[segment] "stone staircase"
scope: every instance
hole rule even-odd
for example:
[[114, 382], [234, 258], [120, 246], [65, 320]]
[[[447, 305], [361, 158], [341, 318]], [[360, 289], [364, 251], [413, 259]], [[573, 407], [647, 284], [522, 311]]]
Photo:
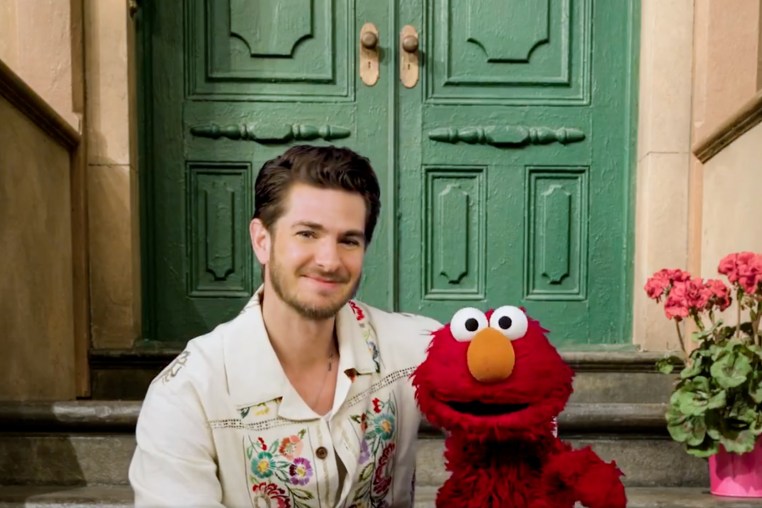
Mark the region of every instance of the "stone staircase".
[[[630, 508], [683, 507], [714, 507], [733, 508], [762, 507], [762, 501], [713, 497], [709, 494], [706, 462], [687, 455], [666, 433], [663, 416], [671, 382], [669, 377], [656, 373], [652, 367], [657, 355], [621, 352], [606, 353], [564, 353], [564, 357], [576, 369], [575, 394], [559, 420], [560, 436], [575, 446], [590, 444], [605, 460], [614, 459], [624, 471]], [[140, 400], [93, 400], [49, 403], [0, 403], [0, 506], [76, 507], [81, 506], [127, 507], [132, 505], [132, 493], [127, 482], [127, 471], [134, 447], [134, 427], [140, 407]], [[421, 427], [418, 460], [416, 508], [433, 507], [437, 488], [447, 476], [442, 463], [443, 439], [439, 430], [425, 424]], [[150, 379], [150, 373], [141, 376], [132, 371], [132, 379]], [[161, 361], [149, 369], [159, 369]]]

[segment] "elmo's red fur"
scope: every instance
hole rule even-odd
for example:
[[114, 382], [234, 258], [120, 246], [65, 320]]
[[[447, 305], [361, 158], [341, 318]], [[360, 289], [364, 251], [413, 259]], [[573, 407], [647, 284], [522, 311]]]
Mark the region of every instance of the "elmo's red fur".
[[[625, 492], [615, 463], [605, 463], [588, 447], [576, 451], [555, 436], [553, 420], [564, 408], [572, 392], [573, 372], [546, 338], [546, 330], [516, 307], [503, 307], [482, 315], [477, 309], [467, 309], [465, 317], [477, 317], [464, 329], [462, 310], [456, 313], [451, 323], [434, 332], [426, 360], [412, 374], [420, 409], [430, 422], [446, 430], [445, 454], [446, 466], [451, 475], [437, 494], [437, 507], [512, 508], [572, 508], [577, 500], [588, 508], [624, 508], [626, 504]], [[522, 319], [525, 333], [502, 338], [512, 347], [512, 353], [485, 351], [480, 355], [468, 349], [476, 345], [476, 335], [489, 327], [510, 336], [492, 320], [492, 313], [506, 310], [515, 319], [501, 322], [516, 327]], [[490, 346], [504, 347], [497, 338], [493, 331]], [[500, 371], [502, 361], [513, 362], [511, 367]], [[453, 335], [450, 327], [456, 327], [458, 338]]]

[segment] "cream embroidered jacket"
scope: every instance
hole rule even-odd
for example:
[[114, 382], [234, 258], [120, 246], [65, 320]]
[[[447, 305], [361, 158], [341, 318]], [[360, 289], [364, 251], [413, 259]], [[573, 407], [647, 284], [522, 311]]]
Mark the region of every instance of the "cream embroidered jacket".
[[418, 316], [389, 313], [352, 301], [339, 312], [336, 324], [340, 355], [338, 380], [333, 408], [326, 417], [320, 417], [306, 405], [287, 380], [266, 335], [258, 299], [256, 294], [237, 318], [188, 343], [187, 348], [152, 382], [144, 401], [136, 429], [137, 447], [128, 473], [138, 507], [170, 506], [287, 507], [406, 507], [412, 505], [415, 459], [415, 444], [420, 418], [409, 376], [425, 355], [431, 333], [441, 326], [436, 321]]

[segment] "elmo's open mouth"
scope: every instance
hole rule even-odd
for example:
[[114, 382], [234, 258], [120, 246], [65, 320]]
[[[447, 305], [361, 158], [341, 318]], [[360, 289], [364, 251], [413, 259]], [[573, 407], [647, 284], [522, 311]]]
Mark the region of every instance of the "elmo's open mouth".
[[469, 402], [446, 402], [447, 405], [457, 412], [477, 416], [495, 416], [508, 414], [520, 411], [529, 407], [529, 404], [510, 404], [488, 403], [477, 401], [471, 401]]

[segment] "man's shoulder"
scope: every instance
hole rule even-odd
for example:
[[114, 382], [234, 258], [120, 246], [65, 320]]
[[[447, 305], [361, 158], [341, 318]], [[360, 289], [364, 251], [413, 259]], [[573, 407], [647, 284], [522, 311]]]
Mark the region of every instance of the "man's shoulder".
[[365, 309], [368, 315], [368, 322], [375, 332], [382, 356], [386, 358], [398, 358], [401, 363], [416, 365], [421, 362], [434, 332], [442, 326], [439, 322], [429, 317], [410, 313], [385, 311], [366, 304], [361, 304], [361, 309]]
[[395, 329], [422, 332], [429, 334], [441, 327], [440, 323], [434, 319], [421, 315], [404, 312], [392, 312], [383, 310], [361, 302], [362, 307], [366, 309], [369, 315], [368, 319], [376, 329]]
[[160, 372], [152, 382], [152, 385], [165, 385], [169, 388], [178, 388], [183, 385], [207, 384], [215, 379], [215, 373], [221, 373], [224, 367], [224, 342], [227, 335], [234, 332], [236, 319], [220, 324], [209, 332], [189, 340], [182, 351]]

